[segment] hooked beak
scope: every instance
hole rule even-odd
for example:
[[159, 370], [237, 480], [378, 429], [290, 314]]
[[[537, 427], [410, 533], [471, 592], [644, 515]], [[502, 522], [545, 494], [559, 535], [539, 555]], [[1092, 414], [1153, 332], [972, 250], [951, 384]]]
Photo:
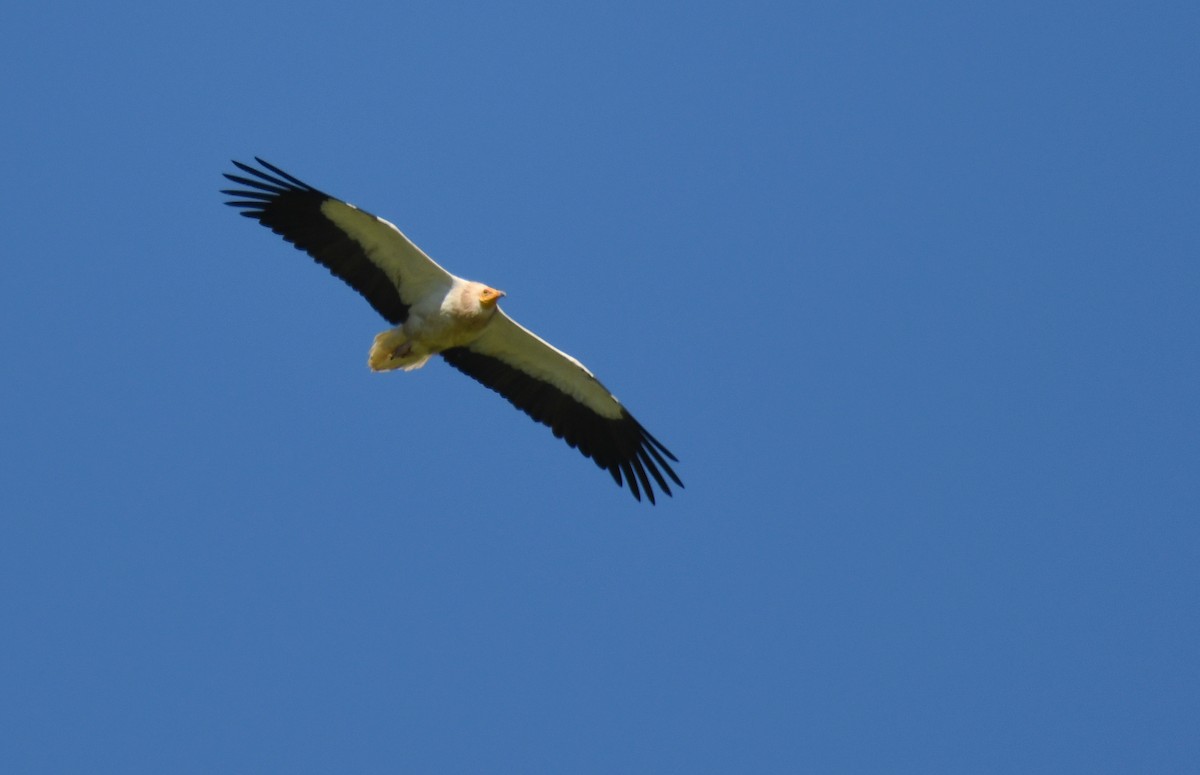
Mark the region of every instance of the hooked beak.
[[504, 292], [489, 287], [483, 290], [480, 295], [480, 300], [482, 304], [489, 306], [493, 306], [498, 300], [506, 295]]

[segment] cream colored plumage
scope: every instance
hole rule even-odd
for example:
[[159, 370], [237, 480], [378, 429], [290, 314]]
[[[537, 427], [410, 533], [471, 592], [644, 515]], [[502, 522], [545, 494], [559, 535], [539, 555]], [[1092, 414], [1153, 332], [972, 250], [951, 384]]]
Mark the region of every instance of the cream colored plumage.
[[365, 297], [393, 327], [377, 335], [368, 356], [368, 366], [377, 371], [418, 369], [437, 353], [449, 364], [498, 393], [609, 472], [620, 486], [624, 482], [639, 501], [643, 491], [653, 504], [655, 487], [670, 496], [667, 478], [682, 488], [682, 483], [668, 463], [677, 459], [638, 423], [585, 366], [510, 319], [496, 303], [505, 294], [487, 285], [456, 277], [438, 265], [389, 222], [313, 188], [259, 158], [261, 169], [234, 161], [238, 169], [250, 176], [226, 174], [227, 179], [247, 188], [222, 191], [236, 199], [227, 202], [302, 249]]

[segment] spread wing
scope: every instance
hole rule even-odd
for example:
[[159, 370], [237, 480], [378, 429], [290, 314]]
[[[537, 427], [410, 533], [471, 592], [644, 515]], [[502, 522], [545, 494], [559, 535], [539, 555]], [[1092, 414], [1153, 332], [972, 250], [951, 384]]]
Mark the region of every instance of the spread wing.
[[444, 292], [454, 277], [433, 261], [392, 224], [308, 185], [256, 156], [260, 169], [234, 160], [234, 165], [247, 175], [224, 174], [227, 179], [246, 188], [221, 191], [235, 198], [226, 204], [240, 209], [242, 215], [256, 220], [311, 256], [358, 292], [391, 324], [398, 325], [406, 320], [410, 306], [429, 293]]
[[638, 501], [643, 490], [651, 503], [655, 503], [654, 483], [666, 495], [672, 495], [666, 479], [684, 487], [667, 460], [678, 462], [669, 450], [642, 427], [581, 362], [558, 350], [498, 310], [482, 335], [468, 346], [445, 350], [440, 354], [451, 365], [497, 393], [579, 451], [613, 476], [619, 486], [623, 480]]

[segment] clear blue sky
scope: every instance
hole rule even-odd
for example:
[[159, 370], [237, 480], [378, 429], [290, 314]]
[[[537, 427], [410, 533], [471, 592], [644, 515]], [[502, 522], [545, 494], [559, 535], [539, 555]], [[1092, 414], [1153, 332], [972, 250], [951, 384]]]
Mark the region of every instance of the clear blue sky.
[[[1195, 3], [854, 3], [204, 4], [16, 4], [2, 13], [4, 275], [0, 288], [0, 768], [7, 772], [1085, 773], [1186, 772], [1200, 762], [1200, 102], [1200, 12]], [[687, 490], [650, 508], [493, 394], [437, 361], [416, 373], [370, 374], [365, 353], [384, 324], [360, 298], [295, 249], [222, 205], [220, 173], [255, 154], [396, 223], [448, 269], [507, 290], [506, 311], [589, 365], [678, 456]]]

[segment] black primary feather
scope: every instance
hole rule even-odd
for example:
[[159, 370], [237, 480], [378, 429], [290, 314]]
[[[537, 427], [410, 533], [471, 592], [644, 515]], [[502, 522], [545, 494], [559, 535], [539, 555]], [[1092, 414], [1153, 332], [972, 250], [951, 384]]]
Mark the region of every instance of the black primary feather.
[[383, 318], [393, 325], [400, 325], [407, 319], [408, 307], [402, 300], [395, 285], [385, 272], [370, 260], [363, 247], [321, 212], [322, 204], [333, 197], [303, 182], [256, 156], [262, 170], [233, 160], [235, 166], [253, 178], [227, 173], [223, 176], [247, 189], [227, 189], [220, 192], [236, 198], [225, 203], [239, 209], [242, 215], [256, 220], [311, 256], [362, 295]]

